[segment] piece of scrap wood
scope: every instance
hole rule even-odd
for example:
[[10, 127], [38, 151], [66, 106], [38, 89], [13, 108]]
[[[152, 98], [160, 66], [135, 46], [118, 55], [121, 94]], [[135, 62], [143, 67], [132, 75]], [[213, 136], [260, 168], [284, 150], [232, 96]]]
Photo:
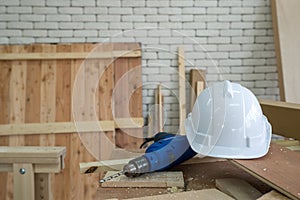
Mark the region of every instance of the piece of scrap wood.
[[186, 88], [185, 69], [185, 65], [184, 60], [185, 62], [184, 53], [184, 49], [183, 47], [179, 47], [178, 50], [178, 63], [179, 81], [179, 134], [181, 135], [185, 135], [185, 127], [186, 109]]
[[280, 193], [274, 190], [271, 191], [265, 194], [256, 200], [289, 200], [289, 198], [288, 198], [285, 196], [284, 196]]
[[216, 187], [223, 192], [233, 197], [238, 200], [251, 200], [256, 199], [261, 196], [263, 195], [263, 194], [247, 182], [241, 179], [233, 178], [226, 178], [222, 179], [216, 179]]
[[204, 190], [199, 190], [184, 192], [169, 194], [160, 195], [150, 196], [135, 198], [129, 199], [132, 200], [161, 200], [170, 199], [174, 200], [191, 199], [211, 200], [232, 200], [234, 199], [229, 196], [216, 189], [202, 189]]
[[[124, 175], [103, 183], [100, 185], [103, 187], [145, 187], [149, 188], [154, 187], [158, 188], [159, 187], [184, 187], [184, 182], [183, 173], [180, 171], [168, 171], [166, 172], [159, 172], [147, 173], [142, 175], [138, 177], [130, 178], [132, 177], [127, 177]], [[115, 171], [108, 171], [105, 176], [104, 178], [105, 178], [112, 175], [116, 173]]]
[[262, 158], [249, 160], [232, 160], [232, 162], [250, 174], [254, 176], [272, 187], [287, 196], [293, 199], [300, 199], [300, 178], [299, 180], [300, 172], [300, 154], [297, 152], [295, 152], [276, 144], [272, 143], [271, 144], [268, 154]]

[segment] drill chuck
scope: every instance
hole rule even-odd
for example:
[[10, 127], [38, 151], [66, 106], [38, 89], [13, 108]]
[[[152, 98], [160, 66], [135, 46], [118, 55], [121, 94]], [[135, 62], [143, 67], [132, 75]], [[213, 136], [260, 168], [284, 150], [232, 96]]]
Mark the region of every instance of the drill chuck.
[[127, 177], [135, 177], [141, 175], [141, 174], [149, 172], [149, 168], [150, 168], [148, 160], [143, 156], [136, 158], [130, 161], [129, 162], [129, 163], [125, 165], [123, 169], [124, 173]]

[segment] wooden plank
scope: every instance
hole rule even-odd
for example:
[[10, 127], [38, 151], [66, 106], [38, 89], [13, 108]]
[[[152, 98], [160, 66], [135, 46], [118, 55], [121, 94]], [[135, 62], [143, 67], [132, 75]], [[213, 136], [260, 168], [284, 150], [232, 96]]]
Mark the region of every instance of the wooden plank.
[[[162, 187], [184, 187], [184, 184], [183, 173], [179, 171], [168, 171], [166, 172], [159, 172], [147, 173], [142, 175], [138, 177], [131, 178], [124, 175], [122, 175], [116, 178], [101, 184], [101, 187], [115, 187], [113, 188], [120, 187], [145, 187], [149, 188], [153, 187], [157, 188]], [[110, 176], [116, 173], [115, 171], [108, 171], [105, 176], [104, 178], [108, 176]]]
[[299, 119], [300, 113], [300, 104], [281, 102], [277, 101], [265, 100], [259, 100], [262, 110], [264, 114], [268, 119], [272, 126], [272, 132], [289, 138], [300, 139], [300, 134], [298, 130], [300, 129]]
[[263, 194], [247, 182], [241, 179], [233, 178], [225, 178], [223, 179], [216, 179], [216, 187], [221, 191], [237, 200], [251, 200], [256, 199], [261, 196]]
[[16, 157], [36, 158], [43, 158], [48, 157], [53, 158], [57, 158], [62, 155], [65, 154], [66, 150], [65, 147], [42, 147], [36, 146], [38, 147], [28, 146], [16, 146], [18, 147], [12, 146], [7, 146], [5, 147], [0, 147], [0, 156], [1, 158]]
[[287, 149], [276, 144], [271, 143], [270, 149], [267, 155], [259, 159], [249, 160], [232, 160], [232, 162], [247, 172], [253, 175], [257, 178], [261, 180], [280, 192], [293, 199], [300, 199], [300, 191], [299, 193], [300, 184], [299, 178], [300, 172], [300, 154]]
[[185, 73], [184, 52], [184, 51], [183, 47], [179, 47], [178, 50], [178, 65], [179, 83], [179, 134], [181, 135], [185, 135], [185, 128], [186, 110], [186, 85], [185, 80], [186, 82]]
[[[202, 88], [202, 83], [203, 85], [203, 90], [206, 86], [205, 75], [206, 71], [201, 69], [192, 69], [190, 72], [190, 111], [192, 111], [194, 104], [196, 100], [196, 99], [200, 93], [199, 93]], [[198, 88], [197, 86], [198, 83]]]
[[[16, 200], [22, 199], [25, 200], [31, 200], [35, 199], [34, 184], [34, 175], [33, 168], [32, 164], [14, 164], [13, 168], [14, 172], [14, 182], [13, 186], [14, 190], [13, 199]], [[23, 174], [20, 173], [21, 168], [25, 170], [25, 173]]]
[[60, 52], [54, 52], [32, 53], [21, 53], [23, 54], [15, 53], [1, 53], [0, 60], [57, 60], [78, 59], [103, 59], [118, 58], [122, 57], [123, 58], [141, 57], [141, 50], [137, 49], [138, 50], [126, 51], [127, 50], [121, 51], [114, 51], [100, 52], [102, 53], [96, 52]]
[[280, 93], [281, 100], [284, 101], [296, 103], [300, 103], [300, 89], [299, 91], [300, 80], [298, 76], [300, 74], [300, 70], [299, 66], [300, 60], [299, 53], [300, 55], [300, 29], [298, 20], [300, 17], [299, 9], [300, 5], [300, 1], [296, 0], [283, 1], [279, 0], [271, 0], [272, 11], [274, 32], [275, 44], [276, 55], [277, 59], [278, 77], [279, 81]]
[[143, 118], [131, 118], [126, 119], [124, 118], [115, 119], [116, 121], [94, 121], [60, 122], [38, 123], [14, 124], [10, 124], [0, 125], [0, 136], [15, 135], [22, 135], [43, 134], [53, 134], [64, 133], [81, 132], [79, 133], [91, 132], [112, 131], [116, 128], [141, 128], [143, 125]]
[[34, 175], [35, 189], [35, 199], [39, 199], [52, 200], [53, 198], [51, 184], [51, 177], [49, 173], [38, 173]]
[[284, 196], [278, 192], [274, 190], [271, 191], [265, 194], [256, 200], [289, 200], [289, 198], [288, 198], [285, 196]]
[[158, 111], [157, 115], [158, 117], [157, 119], [158, 123], [157, 121], [158, 126], [157, 130], [160, 132], [162, 132], [164, 129], [164, 123], [163, 106], [163, 98], [164, 100], [161, 89], [161, 85], [159, 85], [157, 91], [157, 103]]
[[185, 192], [177, 193], [173, 194], [169, 194], [150, 196], [143, 197], [137, 198], [133, 198], [129, 200], [161, 200], [170, 199], [174, 200], [191, 199], [211, 200], [234, 200], [231, 197], [223, 193], [216, 189], [204, 189], [202, 190], [196, 190]]

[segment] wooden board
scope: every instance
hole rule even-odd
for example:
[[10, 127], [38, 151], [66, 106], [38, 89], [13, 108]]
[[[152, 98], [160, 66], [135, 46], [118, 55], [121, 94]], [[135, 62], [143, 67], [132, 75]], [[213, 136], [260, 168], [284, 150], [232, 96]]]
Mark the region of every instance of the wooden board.
[[300, 139], [300, 134], [298, 130], [300, 129], [299, 117], [300, 115], [300, 104], [283, 102], [267, 100], [259, 100], [262, 110], [264, 114], [268, 119], [272, 126], [272, 132], [289, 138]]
[[[183, 173], [178, 171], [168, 171], [166, 172], [159, 172], [147, 173], [142, 175], [138, 177], [131, 178], [124, 175], [103, 183], [102, 182], [101, 187], [145, 187], [149, 188], [153, 187], [157, 188], [162, 187], [184, 187], [184, 184]], [[108, 176], [110, 176], [116, 173], [115, 171], [108, 171], [105, 176], [104, 178]]]
[[293, 199], [300, 199], [300, 179], [299, 181], [300, 174], [300, 153], [294, 152], [276, 144], [271, 144], [270, 150], [267, 155], [261, 158], [252, 160], [233, 160], [232, 162], [257, 178], [263, 181], [268, 184], [275, 189], [279, 191], [289, 197]]
[[206, 87], [205, 74], [206, 73], [205, 70], [197, 69], [192, 69], [190, 72], [190, 107], [190, 111], [192, 111], [193, 107], [197, 97], [204, 88]]
[[203, 190], [198, 190], [178, 193], [172, 194], [157, 195], [153, 196], [149, 196], [138, 198], [133, 198], [130, 200], [161, 200], [170, 199], [174, 200], [191, 199], [211, 200], [232, 200], [234, 199], [216, 189], [205, 189]]
[[226, 178], [224, 179], [216, 179], [216, 187], [221, 191], [238, 200], [251, 200], [256, 199], [261, 196], [263, 194], [247, 182], [245, 180], [233, 178]]
[[275, 44], [277, 62], [278, 74], [280, 93], [281, 100], [284, 101], [296, 103], [300, 103], [300, 81], [299, 77], [300, 71], [300, 30], [299, 21], [300, 15], [299, 11], [300, 5], [300, 0], [290, 0], [286, 1], [278, 0], [271, 0], [272, 10], [274, 32]]
[[[54, 199], [93, 199], [98, 185], [99, 175], [93, 174], [81, 176], [78, 166], [80, 162], [91, 162], [96, 160], [88, 150], [77, 132], [79, 129], [74, 126], [74, 122], [82, 121], [83, 125], [76, 123], [76, 125], [84, 128], [88, 127], [86, 131], [90, 136], [92, 145], [96, 152], [95, 156], [100, 156], [100, 134], [104, 134], [99, 129], [98, 122], [109, 129], [107, 134], [113, 143], [115, 139], [114, 132], [115, 128], [138, 129], [142, 133], [142, 103], [141, 84], [133, 99], [137, 102], [138, 108], [134, 110], [135, 115], [129, 115], [125, 118], [134, 117], [136, 119], [114, 119], [113, 109], [116, 102], [111, 96], [114, 90], [114, 72], [125, 70], [121, 64], [116, 69], [110, 61], [114, 58], [117, 60], [122, 58], [129, 65], [124, 72], [135, 65], [140, 65], [141, 59], [141, 53], [140, 44], [133, 44], [140, 47], [133, 49], [130, 45], [124, 50], [117, 44], [113, 52], [111, 48], [115, 44], [102, 44], [103, 48], [96, 49], [99, 44], [38, 44], [30, 45], [0, 46], [0, 125], [0, 146], [16, 145], [67, 146], [67, 152], [64, 172], [49, 177], [52, 182], [52, 192]], [[0, 194], [0, 199], [13, 199], [13, 186], [12, 175], [0, 173], [0, 185], [3, 189]], [[99, 72], [102, 68], [106, 68], [109, 64], [111, 71], [100, 80]], [[73, 114], [77, 108], [82, 109], [79, 117]], [[141, 80], [141, 73], [135, 73], [135, 80]], [[139, 144], [140, 140], [133, 137], [131, 142]], [[101, 155], [109, 154], [109, 149], [105, 148]], [[96, 119], [90, 124], [90, 115], [94, 115]], [[81, 67], [84, 62], [93, 69]], [[137, 86], [126, 81], [124, 85]], [[79, 91], [77, 94], [75, 84], [79, 85]], [[91, 131], [93, 124], [98, 128]], [[118, 109], [126, 107], [120, 104]], [[37, 169], [41, 170], [46, 166], [41, 166]], [[84, 69], [83, 76], [80, 72], [82, 68]], [[134, 108], [129, 106], [129, 111]]]
[[183, 47], [179, 47], [178, 50], [178, 67], [179, 85], [179, 127], [179, 134], [181, 135], [185, 135], [185, 128], [186, 110], [186, 86], [185, 67], [184, 49]]

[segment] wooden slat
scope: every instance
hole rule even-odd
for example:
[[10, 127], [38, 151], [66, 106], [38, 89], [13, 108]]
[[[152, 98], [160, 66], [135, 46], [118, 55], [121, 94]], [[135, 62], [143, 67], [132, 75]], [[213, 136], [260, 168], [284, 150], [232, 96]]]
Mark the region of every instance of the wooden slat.
[[143, 125], [143, 118], [135, 118], [129, 119], [121, 118], [116, 120], [115, 118], [116, 122], [112, 121], [92, 121], [70, 122], [60, 122], [38, 123], [14, 124], [0, 125], [0, 136], [15, 135], [22, 135], [43, 134], [51, 134], [66, 133], [81, 132], [79, 133], [92, 132], [112, 131], [116, 128], [141, 128]]
[[[197, 97], [200, 93], [199, 93], [202, 88], [202, 87], [197, 87], [197, 84], [201, 86], [201, 83], [203, 84], [203, 90], [206, 86], [205, 77], [205, 70], [199, 69], [192, 69], [190, 72], [190, 111], [192, 111], [193, 107]], [[200, 83], [198, 83], [199, 81]]]
[[139, 50], [127, 51], [123, 50], [125, 51], [111, 51], [98, 53], [98, 52], [93, 53], [89, 52], [60, 52], [62, 53], [56, 52], [33, 53], [21, 53], [23, 54], [15, 53], [1, 53], [0, 60], [56, 60], [77, 59], [106, 59], [122, 57], [123, 58], [141, 57], [141, 51]]
[[[14, 164], [13, 168], [14, 178], [14, 195], [13, 199], [16, 200], [22, 199], [25, 200], [30, 200], [35, 199], [34, 184], [34, 175], [33, 168], [32, 164]], [[24, 174], [20, 174], [19, 171], [22, 168], [26, 170], [26, 173]]]
[[216, 179], [216, 187], [221, 191], [238, 200], [251, 200], [256, 199], [261, 196], [263, 194], [247, 182], [245, 180], [234, 178], [224, 178], [222, 179]]
[[216, 189], [204, 189], [202, 190], [196, 190], [185, 192], [170, 194], [159, 195], [142, 197], [138, 198], [133, 198], [129, 200], [161, 200], [170, 199], [174, 200], [191, 199], [211, 200], [232, 200], [234, 199]]
[[185, 128], [186, 110], [186, 85], [185, 80], [186, 82], [185, 73], [184, 52], [184, 49], [181, 47], [179, 47], [178, 50], [178, 65], [179, 83], [179, 134], [184, 135], [185, 135]]
[[19, 146], [15, 147], [11, 146], [7, 146], [5, 147], [1, 146], [0, 149], [0, 157], [2, 158], [13, 157], [17, 157], [36, 158], [46, 158], [44, 157], [53, 158], [57, 158], [61, 155], [65, 154], [67, 152], [66, 151], [65, 147], [43, 147], [23, 146]]
[[299, 131], [300, 127], [299, 119], [300, 113], [300, 104], [282, 102], [267, 100], [259, 100], [264, 114], [268, 119], [272, 126], [272, 132], [289, 138], [300, 139], [300, 135]]
[[299, 68], [300, 58], [299, 56], [300, 52], [300, 28], [298, 20], [300, 16], [299, 9], [300, 5], [300, 1], [296, 0], [283, 1], [279, 0], [271, 0], [272, 9], [273, 23], [274, 30], [275, 46], [277, 61], [278, 75], [280, 91], [280, 96], [282, 101], [284, 101], [296, 103], [300, 103], [300, 91], [299, 87], [300, 83], [300, 80], [298, 76], [300, 73], [300, 66]]
[[261, 158], [252, 160], [232, 160], [232, 162], [247, 172], [253, 175], [257, 178], [261, 180], [280, 192], [293, 199], [300, 199], [300, 192], [299, 194], [300, 183], [299, 179], [300, 173], [300, 154], [292, 151], [280, 146], [272, 143], [270, 149], [267, 155]]
[[[130, 178], [123, 175], [109, 181], [105, 182], [101, 184], [101, 187], [111, 187], [115, 188], [120, 187], [144, 187], [149, 188], [153, 187], [157, 188], [162, 187], [184, 187], [184, 184], [183, 173], [179, 171], [166, 171], [164, 172], [159, 172], [147, 173], [142, 175], [138, 177]], [[116, 173], [115, 171], [108, 171], [105, 176], [104, 178], [112, 175]]]

